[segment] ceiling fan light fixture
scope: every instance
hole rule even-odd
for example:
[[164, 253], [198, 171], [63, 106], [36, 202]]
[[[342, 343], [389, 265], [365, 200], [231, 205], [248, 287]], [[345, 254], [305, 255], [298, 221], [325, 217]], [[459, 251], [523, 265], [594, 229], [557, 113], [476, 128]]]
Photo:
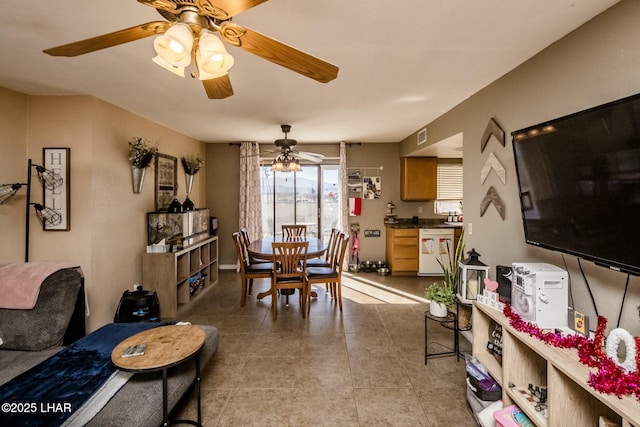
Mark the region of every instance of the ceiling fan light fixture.
[[278, 156], [273, 160], [270, 171], [275, 172], [302, 172], [302, 169], [298, 159], [292, 157], [286, 154]]
[[179, 76], [184, 78], [185, 76], [185, 67], [180, 67], [174, 66], [165, 61], [160, 55], [157, 55], [151, 60], [162, 67], [167, 70]]
[[172, 66], [177, 67], [185, 67], [189, 65], [191, 61], [191, 52], [193, 45], [193, 34], [189, 26], [183, 23], [177, 23], [169, 28], [165, 33], [155, 38], [154, 43], [154, 48], [157, 54], [166, 62]]
[[234, 65], [234, 58], [226, 50], [220, 38], [211, 32], [203, 29], [200, 34], [197, 55], [197, 62], [199, 67], [199, 71], [203, 71], [208, 74], [215, 75], [226, 72]]

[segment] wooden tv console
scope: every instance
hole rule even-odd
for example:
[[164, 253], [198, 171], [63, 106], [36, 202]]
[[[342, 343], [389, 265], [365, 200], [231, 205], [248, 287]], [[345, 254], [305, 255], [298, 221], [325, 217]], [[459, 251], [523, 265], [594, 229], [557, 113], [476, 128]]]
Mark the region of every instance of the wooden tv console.
[[[635, 396], [624, 396], [620, 398], [614, 395], [602, 394], [587, 384], [589, 373], [594, 371], [582, 364], [575, 349], [560, 349], [544, 343], [528, 334], [517, 331], [509, 324], [509, 320], [499, 311], [475, 302], [473, 308], [473, 354], [488, 370], [502, 388], [502, 399], [504, 407], [515, 403], [537, 427], [574, 426], [597, 426], [599, 416], [605, 416], [625, 427], [640, 427], [640, 403]], [[529, 383], [548, 388], [548, 418], [544, 417], [517, 389], [527, 389]], [[502, 326], [502, 362], [501, 366], [487, 347], [487, 343], [490, 339], [490, 328], [492, 320]]]

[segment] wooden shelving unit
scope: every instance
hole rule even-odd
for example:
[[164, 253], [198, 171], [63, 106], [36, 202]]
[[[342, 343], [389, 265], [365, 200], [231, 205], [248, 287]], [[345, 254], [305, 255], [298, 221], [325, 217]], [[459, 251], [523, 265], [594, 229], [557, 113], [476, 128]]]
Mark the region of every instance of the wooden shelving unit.
[[216, 285], [218, 281], [218, 236], [213, 236], [174, 253], [144, 253], [143, 258], [143, 274], [142, 278], [144, 287], [157, 292], [160, 306], [160, 316], [162, 320], [176, 318], [179, 304], [187, 304], [197, 296], [201, 285], [194, 290], [190, 289], [190, 279], [200, 274], [204, 277], [204, 286]]
[[[503, 391], [502, 399], [504, 406], [516, 404], [537, 427], [567, 426], [572, 425], [579, 426], [598, 425], [598, 416], [606, 416], [624, 427], [640, 427], [640, 402], [632, 396], [619, 397], [600, 393], [587, 384], [591, 369], [580, 363], [576, 349], [560, 349], [543, 343], [535, 338], [520, 332], [511, 327], [508, 320], [501, 312], [475, 302], [473, 309], [473, 355], [482, 363], [501, 386]], [[526, 389], [529, 383], [546, 387], [548, 391], [548, 414], [546, 418], [516, 390]], [[491, 320], [502, 326], [502, 366], [486, 348], [489, 338]]]

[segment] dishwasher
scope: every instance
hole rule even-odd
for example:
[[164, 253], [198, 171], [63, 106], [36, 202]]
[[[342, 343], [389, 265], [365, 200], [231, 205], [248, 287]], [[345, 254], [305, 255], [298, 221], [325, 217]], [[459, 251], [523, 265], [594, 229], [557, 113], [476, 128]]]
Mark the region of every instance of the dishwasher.
[[440, 276], [444, 274], [438, 262], [439, 259], [443, 264], [448, 266], [449, 262], [449, 252], [454, 250], [454, 228], [421, 228], [419, 231], [419, 267], [418, 276]]

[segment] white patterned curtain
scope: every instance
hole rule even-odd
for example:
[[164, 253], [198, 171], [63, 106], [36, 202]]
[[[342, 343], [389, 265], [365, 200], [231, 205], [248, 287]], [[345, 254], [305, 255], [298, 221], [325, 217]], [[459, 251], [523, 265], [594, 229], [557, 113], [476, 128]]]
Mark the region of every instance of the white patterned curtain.
[[249, 231], [249, 236], [252, 241], [262, 237], [262, 220], [261, 203], [260, 180], [260, 170], [259, 147], [257, 142], [242, 142], [240, 148], [240, 175], [239, 210], [239, 228], [246, 227]]
[[344, 141], [340, 143], [339, 178], [339, 183], [340, 187], [339, 194], [340, 215], [339, 220], [339, 228], [343, 233], [350, 234], [348, 224], [348, 199], [347, 184], [348, 180], [347, 175], [346, 145]]

